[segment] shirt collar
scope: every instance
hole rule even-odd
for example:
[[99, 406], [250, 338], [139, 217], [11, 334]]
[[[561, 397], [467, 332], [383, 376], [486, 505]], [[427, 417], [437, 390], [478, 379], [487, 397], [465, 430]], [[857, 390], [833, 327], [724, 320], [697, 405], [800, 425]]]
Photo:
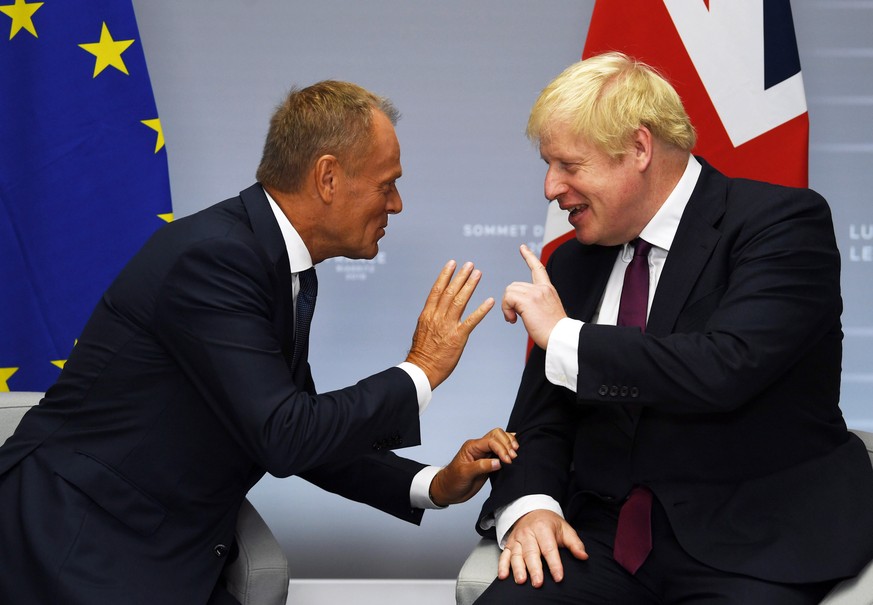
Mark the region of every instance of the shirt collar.
[[701, 164], [693, 155], [689, 154], [688, 162], [682, 176], [666, 200], [640, 234], [641, 238], [659, 248], [669, 251], [676, 234], [681, 217], [694, 189], [702, 169]]
[[278, 224], [288, 253], [290, 266], [292, 274], [300, 272], [313, 267], [311, 256], [304, 242], [288, 218], [268, 192], [264, 188], [264, 192]]

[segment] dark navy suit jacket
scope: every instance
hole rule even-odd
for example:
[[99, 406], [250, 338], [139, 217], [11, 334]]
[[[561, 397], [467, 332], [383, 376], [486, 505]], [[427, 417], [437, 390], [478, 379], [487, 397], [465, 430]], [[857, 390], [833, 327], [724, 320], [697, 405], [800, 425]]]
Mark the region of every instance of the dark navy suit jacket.
[[205, 604], [216, 583], [232, 543], [238, 507], [250, 488], [267, 472], [279, 477], [299, 475], [322, 487], [418, 524], [423, 511], [410, 509], [409, 483], [424, 465], [392, 455], [388, 450], [420, 443], [415, 385], [403, 370], [391, 368], [342, 390], [316, 395], [308, 363], [290, 369], [293, 327], [291, 276], [285, 244], [260, 184], [235, 197], [162, 228], [134, 257], [102, 297], [57, 381], [0, 451], [0, 602], [9, 604], [148, 603]]
[[[508, 428], [518, 433], [520, 458], [497, 475], [479, 521], [522, 495], [540, 493], [556, 498], [570, 520], [592, 498], [620, 503], [634, 484], [649, 486], [663, 506], [679, 541], [690, 555], [716, 568], [777, 581], [808, 582], [854, 575], [873, 557], [870, 541], [857, 537], [873, 535], [873, 470], [862, 442], [847, 430], [838, 406], [841, 362], [840, 262], [828, 204], [814, 192], [726, 178], [706, 163], [682, 217], [654, 297], [645, 334], [638, 329], [586, 324], [580, 332], [578, 353], [579, 371], [576, 394], [547, 382], [544, 371], [545, 352], [535, 347], [528, 360]], [[595, 313], [619, 249], [581, 244], [574, 240], [561, 246], [550, 259], [548, 271], [569, 316], [588, 322]]]

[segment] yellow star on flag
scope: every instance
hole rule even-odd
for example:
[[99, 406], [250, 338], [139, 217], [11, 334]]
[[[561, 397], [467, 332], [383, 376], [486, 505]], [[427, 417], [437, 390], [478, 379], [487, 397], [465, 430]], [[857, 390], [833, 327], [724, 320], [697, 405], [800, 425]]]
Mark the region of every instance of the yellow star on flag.
[[114, 67], [126, 75], [129, 75], [128, 71], [121, 56], [124, 51], [133, 44], [134, 40], [113, 40], [105, 22], [103, 22], [101, 34], [99, 42], [91, 43], [79, 44], [79, 46], [96, 57], [95, 66], [93, 76], [95, 78], [105, 69], [110, 66]]
[[20, 368], [14, 367], [8, 367], [6, 368], [0, 368], [0, 392], [9, 392], [10, 390], [7, 383], [8, 379]]
[[[66, 359], [62, 360], [54, 360], [50, 362], [53, 365], [63, 370], [65, 365], [67, 361]], [[74, 348], [77, 344], [78, 340], [76, 338], [74, 341]]]
[[9, 40], [13, 39], [20, 30], [24, 29], [29, 32], [35, 37], [38, 37], [32, 19], [33, 14], [45, 3], [41, 2], [36, 2], [28, 4], [25, 0], [15, 0], [14, 5], [6, 5], [0, 6], [0, 11], [12, 18]]
[[155, 148], [155, 154], [164, 146], [164, 136], [162, 130], [162, 128], [159, 117], [154, 119], [141, 120], [141, 123], [152, 129], [157, 132], [157, 138]]

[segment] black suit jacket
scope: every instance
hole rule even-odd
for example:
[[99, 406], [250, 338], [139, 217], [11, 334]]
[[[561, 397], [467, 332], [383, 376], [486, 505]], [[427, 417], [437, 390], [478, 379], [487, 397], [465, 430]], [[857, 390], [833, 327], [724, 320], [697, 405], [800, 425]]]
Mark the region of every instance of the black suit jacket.
[[[544, 378], [544, 351], [535, 347], [526, 366], [508, 429], [519, 433], [520, 457], [493, 480], [493, 489], [479, 520], [524, 494], [542, 493], [556, 498], [570, 519], [591, 497], [620, 502], [635, 483], [648, 486], [663, 505], [680, 543], [692, 556], [719, 569], [778, 581], [805, 582], [855, 575], [873, 556], [869, 540], [857, 540], [858, 535], [873, 535], [873, 471], [862, 442], [847, 431], [838, 406], [842, 339], [838, 252], [827, 202], [814, 192], [726, 178], [706, 164], [681, 219], [652, 304], [646, 330], [585, 324], [579, 338], [577, 393], [553, 385]], [[559, 248], [550, 259], [548, 270], [570, 317], [590, 321], [598, 305], [619, 249], [570, 242]]]
[[238, 508], [247, 491], [267, 472], [279, 477], [295, 474], [346, 497], [365, 502], [411, 522], [419, 522], [423, 511], [410, 509], [409, 486], [421, 464], [392, 455], [388, 449], [420, 443], [416, 387], [406, 373], [394, 367], [338, 391], [316, 395], [308, 363], [290, 370], [293, 327], [291, 276], [286, 248], [261, 186], [255, 185], [235, 197], [162, 228], [134, 257], [102, 297], [59, 378], [40, 405], [30, 411], [0, 453], [0, 600], [4, 603], [205, 603], [214, 587], [232, 543]]

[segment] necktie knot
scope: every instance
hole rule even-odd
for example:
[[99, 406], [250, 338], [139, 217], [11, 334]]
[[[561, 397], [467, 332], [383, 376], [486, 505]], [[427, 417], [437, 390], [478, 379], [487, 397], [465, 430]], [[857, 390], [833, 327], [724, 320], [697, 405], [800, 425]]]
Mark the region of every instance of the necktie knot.
[[636, 238], [632, 243], [634, 247], [634, 257], [647, 257], [652, 247], [652, 244], [640, 238]]

